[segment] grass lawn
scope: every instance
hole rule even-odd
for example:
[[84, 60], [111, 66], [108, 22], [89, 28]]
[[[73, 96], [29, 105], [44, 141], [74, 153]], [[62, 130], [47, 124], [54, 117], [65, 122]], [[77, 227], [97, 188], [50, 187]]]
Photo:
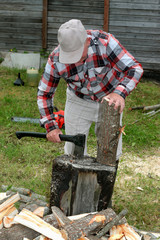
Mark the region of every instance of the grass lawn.
[[[129, 224], [141, 229], [155, 231], [159, 230], [158, 213], [159, 205], [158, 207], [159, 179], [157, 173], [153, 171], [152, 166], [155, 168], [156, 161], [160, 156], [158, 149], [160, 145], [160, 114], [157, 114], [152, 117], [148, 117], [140, 110], [130, 111], [128, 108], [141, 105], [152, 105], [160, 103], [160, 84], [153, 81], [147, 81], [143, 78], [137, 87], [126, 99], [126, 106], [123, 117], [123, 124], [126, 125], [125, 130], [126, 136], [123, 137], [123, 154], [121, 158], [113, 196], [113, 207], [117, 213], [124, 208], [127, 208], [129, 212], [127, 218]], [[11, 121], [12, 116], [23, 117], [39, 118], [39, 113], [36, 102], [37, 88], [26, 86], [14, 86], [13, 83], [16, 79], [19, 71], [21, 74], [21, 78], [26, 82], [26, 70], [10, 69], [0, 67], [0, 127], [1, 135], [0, 142], [1, 184], [20, 187], [29, 188], [39, 194], [46, 195], [49, 200], [49, 195], [51, 176], [52, 160], [57, 156], [63, 154], [63, 149], [64, 143], [59, 144], [55, 144], [48, 142], [44, 139], [28, 138], [17, 139], [15, 135], [15, 131], [30, 131], [45, 132], [45, 129], [41, 128], [38, 124], [24, 123], [19, 123]], [[55, 94], [55, 106], [60, 109], [64, 109], [66, 84], [62, 79]], [[94, 132], [94, 124], [92, 124], [88, 141], [89, 154], [96, 157], [96, 140]], [[142, 171], [136, 172], [133, 163], [142, 165], [149, 164], [151, 173], [144, 174]], [[152, 165], [151, 159], [155, 159]], [[137, 189], [139, 186], [142, 190]]]

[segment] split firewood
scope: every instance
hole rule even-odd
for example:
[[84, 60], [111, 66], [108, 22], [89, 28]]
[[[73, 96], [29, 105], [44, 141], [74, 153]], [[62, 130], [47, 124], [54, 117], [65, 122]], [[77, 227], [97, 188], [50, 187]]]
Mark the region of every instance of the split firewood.
[[34, 214], [42, 218], [48, 213], [49, 213], [49, 208], [47, 207], [40, 207], [36, 208], [33, 212]]
[[[84, 214], [80, 214], [72, 216], [68, 216], [68, 218], [72, 221], [80, 219], [92, 213], [85, 213]], [[91, 212], [93, 213], [92, 214], [97, 214], [97, 212]]]
[[5, 228], [9, 228], [13, 225], [17, 223], [14, 221], [14, 217], [18, 214], [18, 210], [13, 206], [7, 213], [3, 218], [3, 225]]
[[36, 231], [47, 237], [52, 239], [53, 240], [63, 240], [64, 238], [62, 236], [61, 232], [59, 230], [47, 223], [39, 217], [34, 214], [28, 210], [26, 209], [24, 209], [15, 217], [15, 221]]
[[9, 198], [4, 202], [1, 204], [0, 205], [0, 212], [4, 211], [5, 209], [11, 206], [16, 202], [20, 200], [20, 197], [18, 193], [14, 195]]
[[3, 220], [4, 216], [6, 216], [10, 214], [13, 210], [11, 210], [15, 207], [12, 205], [10, 206], [6, 209], [1, 212], [0, 213], [0, 229], [4, 228], [3, 227]]
[[12, 186], [10, 189], [9, 186], [5, 185], [2, 185], [1, 188], [3, 191], [7, 191], [9, 189], [11, 191], [18, 192], [18, 193], [23, 195], [30, 196], [31, 194], [31, 190], [29, 189], [14, 187]]
[[3, 225], [5, 228], [9, 228], [13, 226], [15, 224], [17, 224], [15, 221], [13, 216], [4, 216], [3, 221]]
[[118, 239], [125, 240], [141, 240], [141, 236], [137, 233], [135, 232], [133, 228], [128, 225], [128, 223], [125, 224], [117, 226], [113, 226], [111, 230], [110, 228], [110, 238], [107, 240], [120, 240]]
[[114, 225], [118, 225], [118, 223], [127, 213], [128, 212], [127, 209], [125, 209], [121, 211], [112, 221], [107, 224], [106, 225], [97, 235], [99, 237], [101, 237], [107, 233]]
[[0, 192], [0, 200], [4, 200], [3, 199], [7, 198], [7, 196], [6, 192], [2, 192], [1, 194]]

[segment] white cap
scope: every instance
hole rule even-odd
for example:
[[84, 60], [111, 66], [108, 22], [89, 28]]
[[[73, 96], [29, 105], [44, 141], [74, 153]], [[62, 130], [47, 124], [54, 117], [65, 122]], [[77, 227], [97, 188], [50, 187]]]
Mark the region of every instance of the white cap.
[[83, 25], [80, 20], [74, 19], [71, 20], [61, 25], [58, 31], [58, 41], [60, 45], [60, 50], [59, 61], [62, 63], [66, 64], [70, 64], [78, 62], [81, 58], [83, 53], [84, 48], [84, 44], [87, 38], [87, 33]]

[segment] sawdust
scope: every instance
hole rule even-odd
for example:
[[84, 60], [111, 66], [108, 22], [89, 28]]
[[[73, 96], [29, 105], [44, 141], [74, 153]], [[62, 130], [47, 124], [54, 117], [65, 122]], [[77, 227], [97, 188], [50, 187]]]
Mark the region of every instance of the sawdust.
[[[143, 156], [139, 156], [138, 154], [125, 152], [122, 156], [121, 159], [119, 166], [119, 169], [120, 171], [124, 169], [125, 168], [130, 168], [134, 169], [134, 173], [137, 174], [139, 173], [144, 175], [147, 176], [151, 176], [160, 177], [160, 148], [156, 150], [154, 150], [154, 155], [147, 154], [143, 154]], [[128, 178], [132, 178], [132, 176], [128, 176]]]

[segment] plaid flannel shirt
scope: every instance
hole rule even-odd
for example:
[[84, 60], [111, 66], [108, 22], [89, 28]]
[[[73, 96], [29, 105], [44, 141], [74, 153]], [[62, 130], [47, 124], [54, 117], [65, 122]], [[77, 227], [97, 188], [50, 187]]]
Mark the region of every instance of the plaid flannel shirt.
[[83, 63], [67, 64], [63, 64], [59, 62], [59, 46], [50, 54], [43, 75], [39, 84], [38, 91], [37, 101], [41, 117], [41, 125], [46, 127], [47, 132], [59, 127], [54, 119], [53, 108], [53, 98], [60, 79], [63, 78], [67, 82], [69, 89], [75, 93], [79, 97], [89, 101], [100, 101], [105, 96], [112, 92], [116, 93], [124, 98], [135, 88], [143, 74], [143, 70], [141, 65], [136, 60], [120, 43], [113, 35], [100, 30], [87, 30], [88, 37], [90, 40], [90, 44], [88, 48], [88, 52], [87, 59]]

